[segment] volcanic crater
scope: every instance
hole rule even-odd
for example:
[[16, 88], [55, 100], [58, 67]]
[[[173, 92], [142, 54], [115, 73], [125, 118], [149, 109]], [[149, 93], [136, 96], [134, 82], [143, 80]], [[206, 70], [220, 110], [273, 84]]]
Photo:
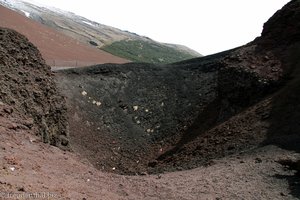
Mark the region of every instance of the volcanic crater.
[[[70, 139], [74, 149], [87, 158], [99, 169], [111, 172], [130, 175], [156, 173], [188, 169], [210, 164], [214, 159], [221, 158], [228, 155], [245, 152], [268, 143], [297, 147], [288, 143], [299, 144], [298, 126], [288, 115], [286, 120], [280, 118], [289, 106], [296, 106], [291, 102], [282, 102], [295, 100], [279, 97], [295, 86], [297, 77], [299, 45], [299, 31], [294, 27], [299, 26], [299, 1], [292, 1], [281, 10], [276, 13], [264, 26], [262, 36], [241, 47], [213, 55], [166, 65], [155, 65], [143, 63], [113, 64], [96, 65], [86, 68], [80, 68], [60, 71], [56, 73], [56, 81], [63, 94], [67, 96], [67, 104], [69, 109]], [[293, 94], [294, 99], [298, 99], [298, 95]], [[294, 127], [293, 131], [286, 131], [292, 129], [284, 127]]]

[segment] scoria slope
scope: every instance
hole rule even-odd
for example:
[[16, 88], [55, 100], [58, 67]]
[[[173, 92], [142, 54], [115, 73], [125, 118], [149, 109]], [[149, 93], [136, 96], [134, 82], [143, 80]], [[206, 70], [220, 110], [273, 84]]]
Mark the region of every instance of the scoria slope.
[[55, 84], [51, 76], [50, 67], [46, 65], [39, 51], [23, 36], [12, 30], [2, 28], [0, 31], [0, 81], [1, 85], [0, 90], [1, 118], [5, 117], [12, 118], [14, 123], [9, 127], [13, 130], [23, 129], [30, 130], [41, 137], [44, 142], [63, 148], [68, 149], [69, 145], [68, 139], [69, 135], [68, 123], [67, 122], [65, 101], [63, 97], [59, 95]]
[[[299, 1], [292, 1], [274, 15], [266, 24], [261, 37], [246, 45], [238, 48], [210, 56], [167, 65], [137, 64], [133, 63], [121, 65], [99, 65], [84, 69], [75, 69], [59, 73], [57, 77], [58, 83], [63, 92], [68, 98], [71, 139], [76, 150], [89, 159], [99, 169], [123, 174], [154, 173], [194, 168], [209, 163], [214, 159], [256, 148], [266, 143], [271, 144], [279, 144], [283, 141], [287, 142], [286, 146], [292, 146], [296, 147], [299, 142], [299, 133], [298, 126], [294, 125], [295, 129], [291, 132], [289, 127], [293, 120], [279, 120], [279, 116], [284, 116], [285, 112], [281, 114], [278, 110], [284, 110], [293, 104], [288, 102], [278, 108], [278, 98], [287, 90], [288, 84], [297, 83], [288, 79], [297, 78], [299, 43]], [[281, 128], [274, 129], [278, 124], [282, 124]]]

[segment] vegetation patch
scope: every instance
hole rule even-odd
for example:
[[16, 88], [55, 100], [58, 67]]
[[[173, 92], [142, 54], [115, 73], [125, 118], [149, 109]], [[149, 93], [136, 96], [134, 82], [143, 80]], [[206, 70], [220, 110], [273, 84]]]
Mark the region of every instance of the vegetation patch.
[[142, 62], [158, 64], [164, 64], [176, 62], [188, 59], [194, 58], [195, 56], [189, 54], [164, 45], [158, 43], [139, 40], [122, 40], [113, 43], [109, 45], [103, 47], [102, 49], [114, 55], [124, 58], [128, 59], [134, 62]]

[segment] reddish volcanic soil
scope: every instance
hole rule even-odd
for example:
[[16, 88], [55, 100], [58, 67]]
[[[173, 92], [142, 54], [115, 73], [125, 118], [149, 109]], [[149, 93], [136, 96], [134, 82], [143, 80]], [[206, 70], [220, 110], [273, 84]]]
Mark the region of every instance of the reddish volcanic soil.
[[96, 49], [82, 43], [76, 40], [31, 20], [20, 14], [14, 11], [8, 9], [0, 5], [0, 26], [9, 28], [13, 29], [26, 36], [34, 45], [38, 47], [43, 57], [49, 65], [54, 66], [85, 66], [98, 63], [125, 63], [129, 61], [115, 56], [101, 50]]
[[[39, 139], [27, 130], [20, 128], [13, 129], [18, 125], [0, 117], [0, 159], [0, 199], [30, 199], [26, 197], [31, 194], [40, 198], [31, 198], [33, 199], [55, 199], [78, 200], [111, 200], [136, 199], [155, 200], [159, 199], [190, 200], [243, 199], [297, 199], [299, 186], [295, 183], [298, 179], [293, 176], [295, 172], [284, 167], [276, 161], [285, 160], [296, 160], [300, 156], [273, 146], [265, 147], [248, 155], [241, 155], [215, 160], [213, 165], [185, 171], [156, 175], [134, 176], [124, 176], [102, 172], [96, 169], [85, 160], [80, 159], [78, 155], [68, 152], [64, 152], [55, 147], [41, 143]], [[289, 189], [289, 183], [297, 186]]]

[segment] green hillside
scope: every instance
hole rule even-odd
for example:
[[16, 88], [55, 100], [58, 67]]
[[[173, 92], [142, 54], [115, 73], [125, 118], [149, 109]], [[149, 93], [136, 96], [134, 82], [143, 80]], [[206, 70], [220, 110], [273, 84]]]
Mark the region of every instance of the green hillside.
[[155, 42], [151, 42], [140, 40], [120, 40], [122, 41], [113, 42], [112, 44], [102, 47], [101, 49], [110, 53], [114, 55], [128, 59], [134, 62], [143, 62], [159, 64], [163, 64], [176, 62], [188, 59], [194, 58], [195, 56], [189, 54], [175, 49]]

